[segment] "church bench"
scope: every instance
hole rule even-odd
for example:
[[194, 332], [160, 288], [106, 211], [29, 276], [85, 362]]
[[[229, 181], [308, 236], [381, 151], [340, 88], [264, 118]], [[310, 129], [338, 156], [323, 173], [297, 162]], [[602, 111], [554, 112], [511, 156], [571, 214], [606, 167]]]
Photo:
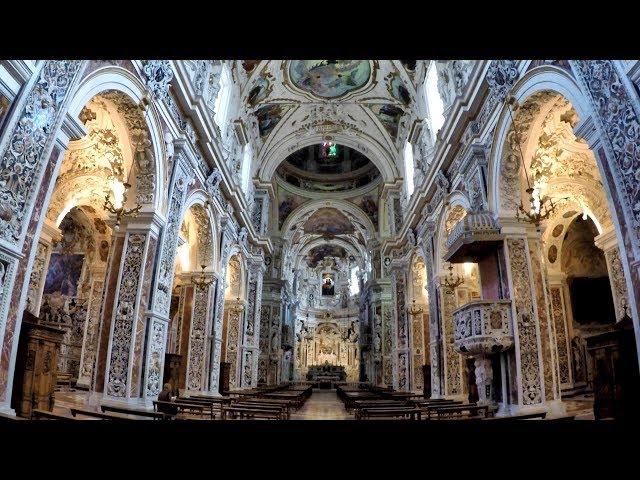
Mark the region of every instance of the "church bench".
[[296, 409], [296, 404], [291, 402], [287, 400], [271, 399], [245, 399], [235, 403], [233, 405], [241, 404], [245, 405], [268, 406], [276, 406], [284, 408], [287, 418], [289, 417], [291, 409]]
[[411, 407], [401, 407], [386, 407], [364, 408], [357, 410], [356, 415], [356, 419], [360, 420], [364, 420], [372, 418], [403, 418], [413, 420], [421, 420], [421, 411], [419, 408]]
[[293, 408], [299, 409], [305, 402], [308, 397], [306, 395], [298, 394], [287, 394], [284, 392], [279, 393], [274, 393], [262, 395], [260, 398], [272, 400], [286, 400], [295, 407]]
[[255, 399], [252, 401], [247, 400], [234, 403], [230, 406], [239, 407], [260, 408], [281, 409], [283, 418], [288, 419], [290, 418], [290, 405], [288, 404], [279, 403], [275, 401], [260, 401]]
[[437, 419], [454, 418], [477, 417], [481, 415], [487, 418], [492, 408], [488, 405], [462, 404], [460, 405], [428, 406], [426, 407], [427, 413], [427, 419], [432, 419], [434, 413]]
[[[38, 419], [61, 420], [77, 420], [73, 417], [68, 415], [51, 412], [45, 410], [37, 409], [33, 409], [31, 412], [31, 419]], [[19, 417], [15, 418], [23, 419]]]
[[281, 420], [285, 419], [285, 415], [283, 409], [279, 407], [264, 407], [249, 405], [234, 404], [229, 406], [223, 406], [222, 411], [222, 419], [226, 421], [229, 417], [233, 418], [237, 417], [241, 418], [260, 418], [276, 420]]
[[228, 405], [234, 400], [229, 397], [222, 397], [208, 398], [196, 396], [192, 396], [186, 397], [179, 396], [176, 400], [185, 403], [191, 403], [205, 405], [210, 407], [212, 412], [216, 411], [220, 413], [222, 405]]
[[107, 420], [128, 421], [135, 420], [125, 415], [116, 413], [111, 413], [99, 412], [85, 409], [75, 408], [70, 408], [71, 413], [74, 418], [78, 420], [77, 416], [79, 415], [87, 417], [95, 418], [103, 420]]
[[146, 417], [151, 418], [155, 420], [166, 420], [171, 419], [175, 416], [173, 415], [159, 412], [129, 408], [121, 406], [101, 405], [101, 410], [106, 413], [110, 412], [115, 413], [119, 413], [127, 415], [132, 415], [142, 417]]
[[464, 403], [460, 400], [442, 399], [435, 400], [426, 399], [428, 400], [422, 399], [424, 400], [416, 399], [410, 399], [409, 401], [416, 406], [424, 408], [427, 407], [432, 407], [443, 406], [452, 405], [450, 406], [457, 405], [461, 405]]
[[173, 407], [180, 413], [186, 413], [197, 414], [201, 416], [201, 417], [208, 413], [211, 419], [215, 419], [215, 415], [212, 404], [207, 404], [193, 403], [176, 400], [175, 402], [159, 401], [155, 400], [153, 403], [155, 411], [160, 411], [158, 407], [167, 406]]
[[0, 413], [0, 422], [3, 421], [12, 421], [16, 420], [18, 421], [25, 420], [27, 419], [16, 415], [12, 415], [5, 413]]
[[68, 391], [72, 390], [71, 389], [72, 375], [70, 374], [57, 374], [56, 379], [56, 389], [57, 391], [61, 391], [63, 386]]

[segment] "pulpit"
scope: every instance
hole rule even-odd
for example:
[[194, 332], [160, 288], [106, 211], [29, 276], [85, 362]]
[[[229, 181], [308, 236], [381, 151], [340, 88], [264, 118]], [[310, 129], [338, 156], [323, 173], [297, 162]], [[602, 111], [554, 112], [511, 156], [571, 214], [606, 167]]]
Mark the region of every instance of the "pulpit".
[[52, 411], [54, 406], [55, 389], [57, 381], [57, 371], [58, 357], [65, 330], [60, 329], [53, 326], [38, 324], [38, 318], [25, 310], [19, 339], [12, 397], [12, 407], [16, 410], [16, 414], [23, 417], [30, 418], [32, 409]]

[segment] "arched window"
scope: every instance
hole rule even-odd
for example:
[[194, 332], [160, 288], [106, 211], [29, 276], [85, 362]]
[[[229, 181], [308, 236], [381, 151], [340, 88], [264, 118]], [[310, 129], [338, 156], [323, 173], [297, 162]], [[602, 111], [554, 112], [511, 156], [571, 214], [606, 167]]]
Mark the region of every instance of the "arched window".
[[403, 158], [404, 156], [405, 176], [405, 180], [407, 198], [411, 196], [414, 190], [414, 165], [413, 146], [408, 140], [405, 144]]
[[226, 127], [229, 107], [230, 105], [232, 89], [232, 81], [230, 72], [226, 64], [222, 69], [220, 76], [220, 88], [214, 104], [214, 120], [220, 129], [223, 138], [226, 132]]
[[350, 295], [355, 296], [353, 295], [357, 295], [360, 291], [359, 279], [358, 278], [359, 267], [356, 266], [351, 269], [350, 288]]
[[250, 180], [251, 174], [252, 152], [252, 148], [250, 144], [246, 144], [244, 147], [242, 163], [241, 172], [241, 186], [246, 195], [250, 194], [249, 193]]
[[438, 90], [438, 82], [435, 61], [432, 61], [427, 73], [425, 85], [425, 91], [428, 109], [429, 111], [429, 119], [434, 138], [434, 141], [438, 132], [444, 123], [444, 106]]

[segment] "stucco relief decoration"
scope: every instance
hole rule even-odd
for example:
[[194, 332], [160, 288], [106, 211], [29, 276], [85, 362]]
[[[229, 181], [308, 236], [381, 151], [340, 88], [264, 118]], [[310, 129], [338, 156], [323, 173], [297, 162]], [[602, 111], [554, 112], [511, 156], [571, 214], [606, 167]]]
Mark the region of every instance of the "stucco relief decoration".
[[171, 66], [170, 61], [166, 60], [147, 60], [143, 70], [146, 77], [146, 83], [147, 87], [156, 99], [163, 100], [168, 96], [170, 85], [174, 75]]
[[157, 312], [167, 316], [169, 311], [171, 291], [172, 286], [176, 252], [180, 226], [180, 217], [186, 193], [187, 188], [190, 178], [184, 166], [178, 165], [178, 170], [169, 201], [169, 209], [162, 242], [162, 248], [159, 261], [159, 270], [154, 305]]
[[152, 146], [150, 133], [142, 111], [129, 96], [122, 92], [111, 90], [100, 94], [99, 98], [103, 98], [110, 101], [116, 105], [119, 114], [124, 118], [133, 150], [136, 180], [135, 184], [136, 190], [136, 200], [138, 204], [149, 204], [153, 202], [155, 186], [155, 157]]
[[592, 105], [598, 114], [598, 120], [602, 123], [604, 131], [614, 157], [611, 170], [620, 189], [619, 191], [624, 200], [622, 207], [629, 210], [629, 218], [632, 222], [632, 228], [636, 233], [636, 245], [640, 238], [640, 121], [633, 107], [633, 101], [614, 66], [614, 62], [609, 60], [574, 61], [578, 74], [591, 98]]
[[517, 60], [493, 60], [490, 65], [486, 75], [486, 79], [492, 96], [495, 100], [500, 102], [506, 99], [508, 94], [518, 77]]
[[628, 293], [626, 281], [624, 275], [623, 267], [621, 262], [619, 249], [616, 247], [605, 252], [605, 255], [609, 264], [609, 275], [614, 294], [616, 318], [617, 320], [621, 320], [626, 315], [631, 316], [631, 312], [629, 306]]
[[195, 291], [194, 305], [189, 342], [189, 356], [187, 380], [189, 389], [200, 390], [204, 385], [203, 380], [206, 344], [207, 333], [206, 329], [207, 325], [207, 318], [210, 287], [205, 288], [196, 288]]
[[567, 344], [566, 321], [564, 310], [562, 294], [561, 289], [553, 286], [550, 290], [552, 315], [555, 323], [556, 338], [558, 358], [559, 368], [559, 376], [561, 384], [570, 382], [569, 365], [569, 357]]
[[109, 364], [108, 381], [106, 390], [108, 395], [118, 397], [124, 397], [127, 393], [129, 358], [132, 345], [132, 339], [134, 324], [134, 315], [143, 261], [144, 248], [147, 234], [131, 234], [128, 238], [118, 297], [118, 301], [115, 311], [110, 360]]
[[213, 258], [213, 252], [214, 246], [210, 222], [206, 211], [201, 205], [195, 205], [191, 208], [197, 227], [197, 239], [198, 265], [211, 265]]
[[515, 305], [516, 315], [517, 335], [519, 339], [522, 380], [521, 394], [524, 405], [542, 403], [542, 392], [538, 354], [538, 341], [532, 299], [533, 295], [529, 281], [529, 267], [527, 259], [525, 243], [524, 239], [508, 239], [507, 244], [513, 284], [513, 301]]
[[20, 239], [26, 218], [30, 211], [30, 206], [39, 190], [38, 185], [40, 174], [44, 168], [43, 155], [52, 135], [56, 133], [56, 126], [61, 115], [63, 104], [82, 65], [82, 61], [47, 61], [40, 72], [39, 77], [32, 90], [27, 97], [23, 112], [14, 127], [0, 161], [0, 216], [0, 238], [14, 244]]
[[148, 369], [148, 373], [146, 387], [146, 396], [155, 396], [159, 394], [160, 390], [160, 386], [162, 379], [162, 373], [161, 368], [163, 361], [164, 352], [166, 335], [166, 325], [163, 321], [154, 320], [151, 329], [151, 336]]

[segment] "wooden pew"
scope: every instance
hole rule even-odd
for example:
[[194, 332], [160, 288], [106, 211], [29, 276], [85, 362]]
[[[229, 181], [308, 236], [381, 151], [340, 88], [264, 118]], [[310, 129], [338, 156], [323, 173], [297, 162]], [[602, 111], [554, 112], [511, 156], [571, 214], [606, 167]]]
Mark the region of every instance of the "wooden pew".
[[27, 420], [28, 419], [19, 416], [7, 414], [8, 413], [0, 413], [0, 422], [4, 421], [8, 422], [16, 420], [19, 421], [23, 420]]
[[101, 410], [106, 413], [108, 412], [119, 413], [127, 415], [132, 415], [142, 417], [146, 417], [151, 418], [155, 420], [168, 420], [174, 418], [174, 415], [159, 412], [144, 410], [129, 408], [121, 406], [101, 405]]
[[289, 419], [291, 409], [295, 409], [295, 404], [288, 400], [253, 398], [248, 399], [244, 399], [234, 403], [231, 405], [236, 405], [240, 404], [245, 405], [268, 406], [272, 406], [283, 407], [286, 418]]
[[62, 386], [64, 386], [68, 392], [72, 389], [71, 388], [72, 375], [70, 374], [63, 374], [59, 373], [56, 377], [56, 390], [58, 391], [62, 391]]
[[[215, 415], [212, 404], [204, 404], [193, 402], [188, 402], [176, 400], [175, 402], [159, 401], [155, 400], [153, 403], [155, 411], [160, 411], [157, 407], [166, 406], [176, 407], [174, 408], [180, 413], [189, 413], [201, 415], [201, 417], [208, 413], [211, 419], [215, 419]], [[166, 413], [165, 411], [160, 413]]]
[[275, 420], [284, 420], [284, 410], [280, 407], [273, 407], [249, 405], [237, 404], [232, 404], [231, 406], [222, 406], [222, 419], [225, 420], [231, 416], [232, 418], [236, 416], [240, 418], [259, 418]]
[[71, 416], [47, 411], [48, 410], [34, 409], [31, 412], [31, 419], [37, 419], [60, 420], [77, 420]]
[[481, 419], [483, 420], [492, 421], [496, 421], [507, 420], [505, 421], [516, 420], [545, 419], [546, 415], [546, 412], [539, 412], [535, 413], [532, 413], [500, 417], [489, 417]]
[[448, 405], [428, 406], [426, 407], [427, 413], [427, 419], [432, 419], [435, 413], [436, 418], [440, 420], [444, 419], [467, 418], [481, 418], [481, 412], [483, 417], [488, 417], [489, 413], [492, 408], [488, 405], [478, 405], [474, 403], [472, 404]]
[[[135, 420], [125, 415], [116, 413], [112, 413], [98, 412], [90, 410], [78, 408], [70, 408], [71, 413], [73, 417], [77, 417], [78, 415], [95, 418], [103, 420], [129, 421]], [[75, 418], [77, 420], [79, 418]]]
[[395, 407], [386, 407], [364, 408], [358, 410], [357, 419], [384, 418], [402, 418], [412, 420], [421, 420], [421, 409], [409, 406], [397, 406]]

